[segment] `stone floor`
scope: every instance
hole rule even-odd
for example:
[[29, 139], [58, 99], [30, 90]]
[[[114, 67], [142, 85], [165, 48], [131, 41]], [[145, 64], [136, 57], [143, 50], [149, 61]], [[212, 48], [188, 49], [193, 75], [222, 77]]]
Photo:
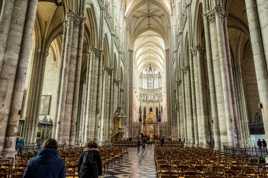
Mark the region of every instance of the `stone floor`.
[[104, 178], [155, 178], [156, 176], [156, 172], [154, 160], [154, 146], [149, 144], [143, 152], [141, 149], [140, 153], [137, 153], [137, 149], [135, 148], [129, 148], [129, 154], [125, 156], [123, 160], [119, 163], [116, 164], [116, 166], [109, 168]]

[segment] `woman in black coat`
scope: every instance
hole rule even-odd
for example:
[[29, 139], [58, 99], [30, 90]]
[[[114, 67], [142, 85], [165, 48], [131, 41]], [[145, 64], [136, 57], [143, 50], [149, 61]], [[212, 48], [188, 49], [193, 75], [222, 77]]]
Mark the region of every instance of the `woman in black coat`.
[[80, 157], [78, 166], [79, 178], [97, 178], [102, 175], [102, 168], [101, 157], [98, 148], [97, 144], [93, 142], [91, 142], [87, 144], [87, 146], [86, 150], [82, 153]]

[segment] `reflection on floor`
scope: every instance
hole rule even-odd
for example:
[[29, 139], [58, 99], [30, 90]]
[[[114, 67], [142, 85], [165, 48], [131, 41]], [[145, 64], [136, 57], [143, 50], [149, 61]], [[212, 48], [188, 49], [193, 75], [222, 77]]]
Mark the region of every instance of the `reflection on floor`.
[[109, 169], [106, 176], [103, 177], [108, 178], [155, 178], [156, 176], [156, 172], [154, 160], [154, 146], [149, 144], [143, 152], [142, 149], [138, 155], [137, 150], [136, 148], [129, 148], [129, 153], [127, 157], [126, 155], [121, 163], [117, 163], [116, 166], [109, 168]]

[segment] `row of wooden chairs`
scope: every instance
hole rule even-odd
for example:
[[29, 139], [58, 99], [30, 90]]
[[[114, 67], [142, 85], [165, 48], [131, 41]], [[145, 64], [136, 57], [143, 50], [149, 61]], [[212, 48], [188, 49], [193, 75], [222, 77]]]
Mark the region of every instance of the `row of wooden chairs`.
[[114, 146], [127, 147], [133, 147], [137, 146], [137, 142], [138, 144], [137, 140], [130, 140], [132, 141], [128, 140], [121, 140], [119, 141], [114, 141], [113, 144]]
[[0, 178], [21, 178], [23, 174], [25, 168], [27, 164], [27, 160], [23, 159], [9, 158], [0, 158]]
[[[127, 154], [127, 150], [123, 148], [117, 147], [101, 147], [100, 150], [101, 157], [102, 161], [103, 173], [105, 173], [108, 169], [110, 166], [114, 166], [117, 162], [122, 160], [124, 155]], [[82, 149], [74, 150], [76, 149], [72, 149], [68, 150], [63, 150], [65, 151], [60, 153], [62, 157], [65, 161], [66, 173], [66, 177], [69, 178], [74, 178], [78, 177], [78, 163]]]
[[180, 178], [178, 177], [187, 178], [256, 178], [261, 178], [268, 177], [268, 166], [264, 164], [252, 163], [253, 158], [251, 157], [239, 155], [229, 155], [209, 149], [199, 148], [184, 147], [164, 146], [155, 146], [155, 162], [157, 170], [157, 176], [160, 178]]
[[[26, 167], [27, 163], [30, 158], [29, 155], [35, 156], [34, 155], [34, 154], [25, 153], [25, 154], [18, 156], [14, 158], [0, 158], [0, 178], [21, 178], [23, 174]], [[70, 148], [59, 149], [59, 153], [61, 157], [65, 162], [66, 176], [68, 178], [74, 178], [78, 177], [78, 162], [83, 149], [82, 147], [68, 147]], [[102, 162], [103, 170], [104, 172], [108, 170], [109, 166], [113, 166], [117, 161], [121, 161], [124, 155], [127, 154], [127, 149], [122, 148], [118, 147], [110, 147], [102, 146], [104, 147], [100, 147], [100, 151]]]

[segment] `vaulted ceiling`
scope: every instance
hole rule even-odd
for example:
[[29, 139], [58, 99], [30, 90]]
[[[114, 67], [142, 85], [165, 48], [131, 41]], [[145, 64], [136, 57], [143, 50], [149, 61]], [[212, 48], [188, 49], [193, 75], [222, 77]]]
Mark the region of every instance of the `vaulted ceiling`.
[[149, 30], [138, 36], [138, 37], [135, 42], [134, 48], [135, 54], [135, 56], [134, 56], [137, 67], [139, 73], [143, 71], [143, 69], [149, 65], [149, 64], [159, 69], [162, 73], [165, 69], [165, 46], [164, 41], [161, 36], [157, 33]]
[[163, 38], [167, 39], [168, 37], [170, 26], [170, 19], [169, 21], [170, 13], [170, 5], [169, 0], [129, 0], [127, 4], [126, 15], [128, 22], [130, 35], [135, 38], [136, 37], [142, 33], [148, 30], [151, 30], [156, 32], [160, 34]]
[[160, 71], [165, 72], [165, 57], [166, 59], [165, 50], [168, 44], [170, 32], [170, 0], [128, 0], [126, 6], [126, 14], [130, 38], [134, 41], [134, 58], [138, 73], [140, 73], [146, 66], [151, 65], [159, 69]]

